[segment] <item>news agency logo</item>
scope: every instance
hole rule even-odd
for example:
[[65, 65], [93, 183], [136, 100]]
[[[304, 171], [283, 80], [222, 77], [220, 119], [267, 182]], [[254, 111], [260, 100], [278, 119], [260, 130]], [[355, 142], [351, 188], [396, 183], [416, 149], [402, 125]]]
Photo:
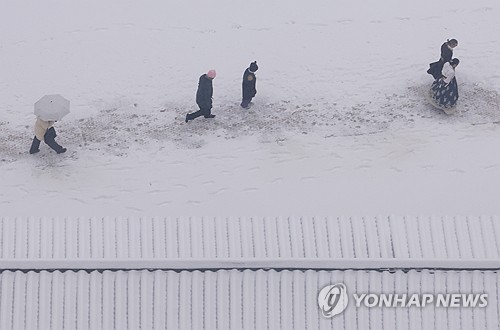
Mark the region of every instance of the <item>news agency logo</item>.
[[318, 299], [318, 303], [324, 317], [330, 318], [343, 312], [346, 308], [348, 304], [348, 298], [346, 286], [342, 283], [338, 283], [333, 285], [329, 285], [325, 287], [319, 292]]
[[[356, 308], [364, 307], [369, 308], [423, 308], [429, 305], [439, 308], [485, 308], [488, 304], [488, 294], [484, 293], [467, 293], [423, 294], [391, 293], [387, 294], [383, 293], [355, 293], [351, 295], [354, 300]], [[330, 318], [345, 311], [349, 300], [345, 284], [341, 283], [326, 286], [318, 293], [318, 304], [325, 318]]]

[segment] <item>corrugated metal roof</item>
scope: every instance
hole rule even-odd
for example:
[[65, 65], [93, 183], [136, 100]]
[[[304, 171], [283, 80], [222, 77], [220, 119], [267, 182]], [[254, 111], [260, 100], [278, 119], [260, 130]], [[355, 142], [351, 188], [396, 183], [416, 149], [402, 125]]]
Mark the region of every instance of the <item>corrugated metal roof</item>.
[[[499, 291], [500, 275], [493, 271], [398, 271], [394, 272], [360, 271], [274, 271], [230, 270], [208, 271], [149, 271], [64, 272], [15, 272], [5, 271], [0, 274], [0, 329], [120, 329], [296, 329], [454, 329], [498, 329], [500, 316]], [[487, 308], [445, 308], [428, 305], [424, 308], [368, 308], [364, 306], [357, 308], [351, 300], [345, 312], [329, 319], [323, 317], [317, 303], [317, 294], [323, 286], [343, 282], [350, 293], [485, 293], [489, 294]]]
[[500, 221], [494, 217], [386, 217], [316, 218], [310, 217], [250, 218], [59, 218], [0, 218], [0, 256], [3, 260], [3, 269], [91, 268], [129, 268], [131, 261], [140, 268], [159, 268], [182, 269], [239, 267], [244, 264], [248, 268], [260, 268], [272, 265], [282, 268], [389, 268], [399, 265], [403, 268], [436, 267], [455, 268], [500, 268]]

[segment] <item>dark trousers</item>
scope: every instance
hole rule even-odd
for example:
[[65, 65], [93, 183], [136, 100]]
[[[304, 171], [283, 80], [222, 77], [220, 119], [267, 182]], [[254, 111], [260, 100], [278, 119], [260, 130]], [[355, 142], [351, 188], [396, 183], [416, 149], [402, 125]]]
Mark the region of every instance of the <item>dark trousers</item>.
[[199, 108], [201, 109], [193, 113], [187, 115], [187, 119], [190, 120], [192, 120], [198, 117], [203, 116], [206, 118], [211, 118], [211, 108]]
[[[44, 138], [44, 142], [51, 148], [59, 154], [62, 150], [64, 148], [55, 141], [56, 134], [55, 129], [52, 127], [45, 133]], [[39, 151], [39, 147], [41, 142], [36, 136], [33, 139], [32, 144], [30, 149], [30, 153], [35, 153]]]

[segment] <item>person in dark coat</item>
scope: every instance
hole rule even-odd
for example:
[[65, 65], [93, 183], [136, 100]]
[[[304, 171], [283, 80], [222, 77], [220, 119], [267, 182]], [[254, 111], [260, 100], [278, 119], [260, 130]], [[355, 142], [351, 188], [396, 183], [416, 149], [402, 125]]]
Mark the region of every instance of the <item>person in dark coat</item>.
[[431, 74], [434, 78], [436, 80], [441, 78], [442, 74], [443, 65], [448, 62], [450, 62], [453, 56], [453, 49], [458, 45], [458, 41], [455, 39], [451, 39], [442, 44], [441, 49], [441, 55], [440, 59], [436, 62], [430, 63], [430, 67], [427, 71], [427, 73]]
[[434, 105], [435, 106], [443, 110], [448, 114], [453, 113], [452, 109], [456, 104], [459, 96], [458, 91], [458, 86], [457, 81], [455, 75], [455, 70], [460, 62], [456, 57], [450, 61], [443, 64], [442, 75], [439, 79], [434, 81], [431, 87], [430, 92], [431, 99]]
[[38, 117], [35, 123], [35, 129], [34, 127], [35, 134], [29, 152], [30, 154], [34, 154], [40, 152], [39, 147], [42, 140], [51, 148], [59, 154], [63, 153], [67, 151], [67, 149], [62, 147], [55, 141], [55, 137], [57, 136], [56, 132], [53, 126], [54, 121], [45, 121]]
[[198, 117], [203, 116], [206, 118], [213, 118], [216, 116], [211, 113], [212, 105], [213, 87], [212, 82], [216, 75], [216, 71], [211, 69], [208, 73], [204, 74], [199, 78], [199, 82], [196, 97], [196, 102], [199, 108], [199, 110], [193, 113], [187, 113], [185, 120], [186, 124], [190, 120], [192, 120]]
[[257, 61], [253, 61], [250, 65], [244, 72], [243, 76], [242, 87], [242, 98], [241, 107], [248, 108], [252, 99], [257, 94], [256, 87], [256, 78], [255, 73], [258, 69]]

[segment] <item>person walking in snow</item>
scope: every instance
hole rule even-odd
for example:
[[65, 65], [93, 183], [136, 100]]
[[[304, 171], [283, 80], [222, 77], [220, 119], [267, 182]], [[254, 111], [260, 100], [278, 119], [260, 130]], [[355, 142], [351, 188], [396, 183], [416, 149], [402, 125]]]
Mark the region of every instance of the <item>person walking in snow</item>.
[[256, 87], [256, 78], [255, 73], [258, 69], [257, 61], [253, 61], [250, 65], [244, 72], [243, 76], [242, 87], [242, 97], [241, 108], [248, 108], [252, 99], [257, 94]]
[[34, 154], [40, 151], [39, 147], [42, 140], [51, 148], [59, 154], [66, 152], [67, 148], [64, 148], [55, 141], [55, 137], [57, 136], [56, 132], [53, 126], [54, 121], [45, 121], [37, 117], [34, 129], [35, 133], [29, 153]]
[[204, 116], [206, 118], [213, 118], [216, 116], [211, 113], [212, 105], [213, 87], [212, 82], [216, 75], [216, 70], [209, 70], [207, 73], [200, 76], [199, 81], [196, 97], [196, 102], [199, 108], [199, 110], [193, 113], [187, 113], [185, 120], [186, 124], [190, 120], [192, 120], [200, 116]]
[[449, 39], [444, 43], [442, 44], [441, 49], [441, 54], [440, 59], [436, 62], [430, 64], [427, 73], [431, 74], [434, 78], [436, 80], [441, 78], [441, 74], [444, 64], [452, 60], [453, 54], [453, 49], [458, 45], [458, 41], [455, 39]]
[[459, 96], [458, 93], [458, 86], [457, 81], [455, 77], [455, 70], [458, 65], [460, 61], [456, 57], [450, 61], [445, 63], [444, 63], [441, 77], [433, 82], [430, 92], [431, 99], [435, 106], [443, 110], [448, 114], [454, 113], [450, 110], [455, 106]]

